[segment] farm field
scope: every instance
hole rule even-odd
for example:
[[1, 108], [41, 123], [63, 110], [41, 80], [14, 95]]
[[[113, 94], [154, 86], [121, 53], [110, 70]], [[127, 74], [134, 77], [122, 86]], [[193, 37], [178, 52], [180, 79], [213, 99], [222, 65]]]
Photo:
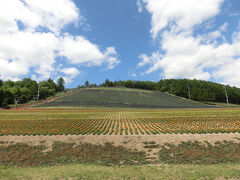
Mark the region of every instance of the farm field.
[[38, 108], [61, 107], [85, 107], [89, 108], [93, 107], [104, 108], [164, 108], [209, 108], [210, 106], [208, 105], [182, 98], [158, 91], [142, 90], [137, 89], [119, 88], [93, 88], [89, 89], [82, 89], [66, 96], [57, 99], [53, 101], [51, 101], [34, 106]]
[[7, 110], [0, 111], [0, 178], [15, 179], [21, 178], [26, 179], [42, 178], [49, 179], [57, 178], [110, 179], [138, 179], [143, 177], [147, 179], [186, 179], [193, 179], [240, 178], [239, 170], [240, 156], [240, 110], [236, 108], [232, 109], [215, 109], [153, 109], [149, 110], [143, 109], [50, 109]]
[[190, 133], [194, 134], [211, 133], [229, 133], [240, 132], [240, 113], [239, 109], [213, 109], [203, 110], [198, 109], [194, 110], [157, 110], [153, 111], [139, 110], [134, 111], [114, 110], [110, 111], [82, 110], [28, 110], [6, 111], [1, 111], [0, 118], [0, 135], [65, 135], [69, 134], [90, 135], [151, 135], [172, 133], [177, 134]]

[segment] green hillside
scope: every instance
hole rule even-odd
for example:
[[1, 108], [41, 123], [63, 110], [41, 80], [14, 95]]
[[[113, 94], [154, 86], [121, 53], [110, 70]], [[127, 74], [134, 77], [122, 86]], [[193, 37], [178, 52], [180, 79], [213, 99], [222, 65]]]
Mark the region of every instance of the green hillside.
[[173, 94], [177, 96], [188, 98], [190, 92], [192, 100], [207, 103], [211, 102], [226, 103], [226, 92], [228, 96], [229, 103], [234, 104], [240, 104], [240, 88], [232, 87], [228, 85], [224, 86], [223, 84], [216, 83], [208, 81], [184, 79], [162, 79], [157, 82], [151, 81], [140, 81], [130, 80], [120, 81], [122, 80], [116, 81], [111, 81], [106, 78], [105, 83], [100, 84], [100, 86], [105, 87], [120, 87], [133, 88], [149, 90], [159, 90], [163, 92], [167, 92]]
[[206, 108], [210, 107], [210, 106], [172, 95], [158, 91], [142, 90], [137, 89], [119, 88], [91, 88], [89, 89], [83, 89], [76, 93], [71, 95], [65, 96], [54, 101], [48, 102], [44, 104], [39, 105], [39, 107], [98, 107], [107, 107], [112, 108], [110, 107], [121, 108]]

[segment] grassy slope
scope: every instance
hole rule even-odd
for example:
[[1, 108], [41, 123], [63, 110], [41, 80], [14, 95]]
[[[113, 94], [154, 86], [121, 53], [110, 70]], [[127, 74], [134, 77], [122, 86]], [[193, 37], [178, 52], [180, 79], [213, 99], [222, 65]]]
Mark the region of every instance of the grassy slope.
[[96, 89], [86, 89], [74, 94], [60, 98], [55, 101], [40, 105], [40, 107], [58, 107], [62, 106], [67, 107], [108, 107], [129, 108], [206, 108], [210, 106], [206, 105], [178, 97], [174, 96], [158, 91], [152, 91], [132, 89], [108, 88], [98, 88]]
[[56, 166], [38, 167], [32, 168], [8, 167], [0, 166], [0, 178], [15, 179], [60, 179], [64, 178], [65, 179], [69, 178], [78, 179], [139, 179], [206, 179], [227, 178], [225, 179], [234, 178], [240, 178], [240, 164], [229, 164], [207, 165], [154, 165], [132, 166], [110, 166], [112, 167], [87, 164], [70, 164], [68, 165]]

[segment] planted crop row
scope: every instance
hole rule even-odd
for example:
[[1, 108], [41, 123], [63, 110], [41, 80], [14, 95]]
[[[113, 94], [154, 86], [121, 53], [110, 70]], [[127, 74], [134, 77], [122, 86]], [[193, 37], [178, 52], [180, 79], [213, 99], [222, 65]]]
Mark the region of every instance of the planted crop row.
[[209, 116], [206, 111], [205, 113], [198, 112], [192, 113], [191, 111], [182, 113], [182, 112], [145, 112], [63, 112], [42, 112], [38, 113], [37, 111], [31, 112], [29, 111], [11, 112], [5, 112], [0, 114], [0, 135], [51, 135], [66, 134], [97, 135], [146, 135], [168, 133], [219, 133], [240, 132], [240, 116], [239, 112], [233, 111], [233, 113], [222, 113], [221, 111], [213, 113], [209, 110]]

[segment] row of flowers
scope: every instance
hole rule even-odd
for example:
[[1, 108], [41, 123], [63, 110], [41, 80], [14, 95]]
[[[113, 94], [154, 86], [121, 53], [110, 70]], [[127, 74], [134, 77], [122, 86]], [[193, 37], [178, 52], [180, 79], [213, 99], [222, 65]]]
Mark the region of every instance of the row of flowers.
[[[10, 119], [10, 114], [7, 120], [0, 116], [0, 135], [54, 135], [61, 134], [104, 135], [130, 135], [172, 133], [221, 133], [240, 132], [240, 117], [236, 112], [232, 117], [228, 114], [221, 117], [222, 113], [217, 114], [213, 114], [201, 116], [195, 115], [190, 113], [183, 116], [160, 116], [159, 113], [129, 112], [105, 112], [74, 114], [72, 118], [70, 114], [63, 116], [56, 114], [46, 113], [40, 112], [43, 113], [35, 117], [42, 117], [34, 119], [34, 116], [25, 114], [23, 119]], [[17, 117], [15, 113], [13, 117]]]

